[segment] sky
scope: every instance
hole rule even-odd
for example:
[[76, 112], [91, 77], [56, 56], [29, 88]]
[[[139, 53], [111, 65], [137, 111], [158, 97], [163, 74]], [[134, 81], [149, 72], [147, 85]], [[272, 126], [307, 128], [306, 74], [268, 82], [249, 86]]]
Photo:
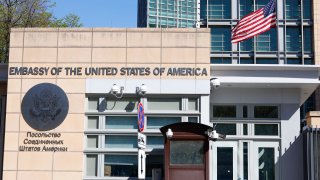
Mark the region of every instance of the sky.
[[76, 14], [80, 17], [80, 21], [83, 25], [83, 27], [137, 27], [137, 0], [52, 0], [57, 4], [53, 9], [52, 7], [52, 12], [56, 18], [61, 18], [70, 13]]

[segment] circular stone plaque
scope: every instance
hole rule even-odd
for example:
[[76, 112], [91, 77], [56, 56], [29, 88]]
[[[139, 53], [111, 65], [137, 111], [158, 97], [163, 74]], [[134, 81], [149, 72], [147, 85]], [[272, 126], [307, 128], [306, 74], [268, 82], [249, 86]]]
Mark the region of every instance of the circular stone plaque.
[[28, 125], [34, 129], [40, 131], [44, 131], [51, 130], [59, 126], [64, 120], [68, 112], [69, 104], [68, 99], [64, 91], [59, 87], [53, 84], [47, 83], [42, 83], [32, 87], [25, 95], [22, 101], [21, 110], [23, 117]]

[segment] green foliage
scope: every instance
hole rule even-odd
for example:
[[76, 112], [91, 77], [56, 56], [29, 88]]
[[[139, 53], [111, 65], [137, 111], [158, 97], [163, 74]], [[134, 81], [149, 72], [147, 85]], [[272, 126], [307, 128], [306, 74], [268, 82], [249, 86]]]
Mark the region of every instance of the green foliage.
[[82, 25], [83, 24], [79, 23], [80, 19], [77, 15], [73, 14], [69, 14], [64, 17], [60, 19], [55, 19], [51, 21], [50, 26], [51, 27], [81, 27]]
[[9, 50], [10, 34], [10, 29], [16, 27], [81, 27], [80, 18], [76, 15], [70, 14], [60, 19], [56, 18], [49, 10], [56, 5], [50, 1], [52, 0], [0, 0], [0, 63], [8, 63]]

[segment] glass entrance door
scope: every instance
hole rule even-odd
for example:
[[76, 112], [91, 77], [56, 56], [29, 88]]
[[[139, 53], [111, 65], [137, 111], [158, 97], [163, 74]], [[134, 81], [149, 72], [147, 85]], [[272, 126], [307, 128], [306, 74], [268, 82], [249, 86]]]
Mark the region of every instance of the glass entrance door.
[[239, 140], [241, 141], [225, 142], [227, 141], [212, 142], [212, 179], [215, 180], [279, 180], [279, 167], [278, 163], [279, 155], [279, 149], [278, 151], [279, 143], [275, 142], [252, 141], [252, 140], [245, 141]]
[[237, 142], [213, 142], [213, 169], [212, 173], [213, 177], [214, 180], [235, 180], [237, 176], [237, 150], [238, 152]]
[[279, 143], [277, 142], [254, 142], [253, 147], [253, 155], [252, 153], [253, 161], [253, 166], [254, 168], [253, 179], [260, 180], [278, 180], [279, 178], [279, 167], [278, 163], [279, 155], [279, 149], [278, 151]]

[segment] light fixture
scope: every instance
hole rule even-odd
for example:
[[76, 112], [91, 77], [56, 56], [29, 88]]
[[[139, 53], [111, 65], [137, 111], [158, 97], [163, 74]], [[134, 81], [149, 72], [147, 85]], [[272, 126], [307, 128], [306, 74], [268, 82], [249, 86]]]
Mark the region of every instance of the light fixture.
[[144, 84], [143, 83], [140, 87], [136, 87], [136, 93], [141, 96], [147, 95], [146, 94], [148, 90], [147, 86]]
[[123, 94], [124, 87], [123, 86], [119, 87], [118, 85], [114, 84], [113, 83], [112, 89], [111, 87], [110, 93], [116, 97], [117, 98], [122, 98]]
[[171, 129], [169, 128], [166, 133], [166, 135], [167, 139], [171, 139], [173, 135], [173, 133]]

